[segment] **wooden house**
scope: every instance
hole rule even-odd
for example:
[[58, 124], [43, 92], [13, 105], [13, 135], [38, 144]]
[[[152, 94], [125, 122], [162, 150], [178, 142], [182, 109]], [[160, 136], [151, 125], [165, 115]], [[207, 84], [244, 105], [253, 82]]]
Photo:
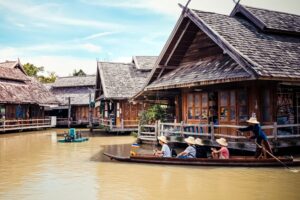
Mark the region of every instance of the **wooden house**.
[[[237, 4], [229, 16], [186, 8], [182, 6], [183, 12], [163, 49], [143, 91], [133, 98], [142, 100], [146, 97], [148, 99], [157, 98], [154, 94], [160, 91], [160, 99], [167, 99], [176, 104], [176, 116], [177, 120], [187, 124], [203, 124], [201, 129], [192, 129], [195, 134], [214, 132], [220, 136], [235, 139], [239, 138], [236, 128], [242, 125], [246, 125], [246, 121], [254, 112], [270, 138], [293, 138], [293, 142], [288, 146], [295, 145], [300, 135], [300, 16], [286, 13], [250, 7]], [[204, 125], [213, 124], [213, 128]]]
[[17, 61], [8, 61], [0, 63], [0, 131], [29, 129], [33, 127], [38, 128], [43, 126], [50, 127], [51, 123], [50, 119], [46, 120], [44, 112], [45, 108], [58, 103], [57, 99], [40, 83], [34, 78], [28, 76], [24, 70], [19, 60]]
[[96, 103], [100, 110], [101, 119], [100, 122], [103, 125], [108, 127], [110, 131], [133, 131], [138, 129], [138, 114], [147, 107], [147, 104], [140, 102], [131, 102], [128, 100], [137, 93], [141, 91], [156, 61], [157, 57], [153, 56], [134, 56], [131, 63], [102, 62], [98, 62], [96, 84], [96, 91], [95, 95]]
[[[89, 125], [90, 116], [91, 111], [92, 120], [91, 118], [92, 123], [97, 123], [97, 113], [93, 106], [89, 107], [91, 102], [93, 102], [96, 76], [94, 75], [88, 75], [86, 76], [76, 76], [58, 77], [54, 83], [48, 86], [52, 92], [60, 102], [59, 106], [48, 111], [49, 115], [57, 116], [57, 125], [62, 126], [66, 126], [69, 122], [71, 126]], [[70, 117], [70, 120], [67, 118]]]

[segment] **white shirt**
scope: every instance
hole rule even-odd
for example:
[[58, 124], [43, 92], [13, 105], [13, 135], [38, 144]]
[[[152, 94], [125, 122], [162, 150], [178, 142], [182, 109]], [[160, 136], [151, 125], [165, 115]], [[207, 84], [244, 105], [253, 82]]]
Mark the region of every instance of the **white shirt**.
[[190, 158], [195, 158], [196, 156], [196, 149], [193, 147], [189, 145], [185, 150], [184, 152], [186, 152], [189, 159]]
[[163, 153], [163, 157], [171, 157], [171, 152], [169, 146], [165, 144], [164, 143], [161, 150]]

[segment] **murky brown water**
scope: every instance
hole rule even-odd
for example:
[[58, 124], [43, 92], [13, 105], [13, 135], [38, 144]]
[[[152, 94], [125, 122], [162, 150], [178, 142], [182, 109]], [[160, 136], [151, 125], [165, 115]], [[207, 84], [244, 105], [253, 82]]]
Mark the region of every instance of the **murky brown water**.
[[98, 199], [183, 199], [207, 199], [281, 199], [292, 200], [300, 199], [300, 173], [292, 173], [281, 168], [263, 168], [259, 169], [241, 168], [191, 167], [136, 164], [130, 164], [111, 162], [101, 156], [102, 150], [122, 154], [129, 151], [128, 145], [120, 145], [133, 143], [134, 139], [128, 136], [112, 137], [91, 137], [88, 142], [68, 144], [57, 143], [56, 131], [0, 135], [0, 199], [21, 199], [27, 200], [44, 199], [48, 200], [68, 199], [72, 200], [81, 199], [89, 200]]

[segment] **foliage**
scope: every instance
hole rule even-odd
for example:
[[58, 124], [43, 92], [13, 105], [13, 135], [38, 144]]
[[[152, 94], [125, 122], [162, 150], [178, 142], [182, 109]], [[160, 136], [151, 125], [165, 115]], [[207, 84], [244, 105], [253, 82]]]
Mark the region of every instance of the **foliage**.
[[55, 73], [53, 72], [47, 72], [48, 74], [48, 76], [40, 75], [38, 74], [44, 72], [44, 67], [38, 67], [32, 64], [28, 63], [27, 63], [23, 65], [23, 67], [27, 75], [33, 77], [37, 78], [41, 83], [51, 83], [55, 82], [55, 81], [57, 77]]
[[148, 109], [149, 110], [144, 111], [140, 114], [139, 119], [141, 124], [153, 124], [155, 121], [160, 120], [163, 122], [165, 121], [167, 113], [166, 112], [166, 108], [164, 108], [160, 105], [156, 104], [152, 106]]
[[77, 72], [76, 68], [73, 72], [73, 76], [84, 76], [87, 74], [81, 69], [80, 68]]
[[131, 131], [130, 136], [137, 138], [138, 137], [138, 133], [136, 132], [132, 132]]
[[27, 63], [23, 65], [23, 67], [27, 75], [33, 77], [38, 77], [38, 73], [43, 72], [44, 72], [44, 67], [36, 67], [35, 65], [28, 63]]

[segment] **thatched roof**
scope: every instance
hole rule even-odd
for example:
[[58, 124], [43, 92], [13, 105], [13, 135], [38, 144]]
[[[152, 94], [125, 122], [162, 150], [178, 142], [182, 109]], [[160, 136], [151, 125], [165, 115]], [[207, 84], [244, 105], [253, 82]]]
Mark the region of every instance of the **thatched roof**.
[[[254, 8], [244, 7], [238, 4], [230, 16], [190, 9], [187, 8], [178, 21], [171, 35], [158, 59], [156, 67], [152, 71], [150, 77], [147, 82], [147, 89], [172, 88], [183, 87], [189, 85], [197, 85], [214, 84], [235, 81], [238, 75], [239, 80], [265, 80], [288, 81], [300, 81], [300, 43], [299, 20], [300, 16]], [[225, 64], [227, 63], [222, 59], [211, 62], [206, 57], [219, 55], [224, 54], [228, 55], [229, 63], [236, 63], [239, 67]], [[261, 28], [257, 22], [258, 19], [264, 22]], [[206, 76], [200, 74], [201, 71], [211, 77], [209, 80]], [[247, 13], [257, 14], [256, 18]], [[275, 21], [268, 20], [269, 16]], [[193, 79], [194, 74], [197, 78]]]
[[29, 77], [23, 73], [19, 66], [14, 64], [15, 62], [11, 62], [7, 63], [1, 63], [0, 66], [0, 103], [24, 104], [55, 104], [58, 102], [54, 95], [51, 94], [47, 88], [46, 88], [39, 82], [35, 78]]
[[91, 92], [92, 98], [93, 101], [94, 99], [94, 91], [96, 79], [96, 75], [88, 75], [84, 76], [75, 76], [61, 77], [57, 78], [55, 82], [51, 84], [47, 84], [47, 88], [51, 88], [51, 91], [56, 97], [60, 102], [61, 105], [68, 105], [68, 98], [71, 97], [71, 105], [89, 105], [89, 95]]
[[88, 86], [95, 86], [96, 76], [94, 75], [88, 75], [84, 76], [76, 76], [58, 77], [56, 80], [52, 85], [53, 88], [64, 87], [71, 87]]

